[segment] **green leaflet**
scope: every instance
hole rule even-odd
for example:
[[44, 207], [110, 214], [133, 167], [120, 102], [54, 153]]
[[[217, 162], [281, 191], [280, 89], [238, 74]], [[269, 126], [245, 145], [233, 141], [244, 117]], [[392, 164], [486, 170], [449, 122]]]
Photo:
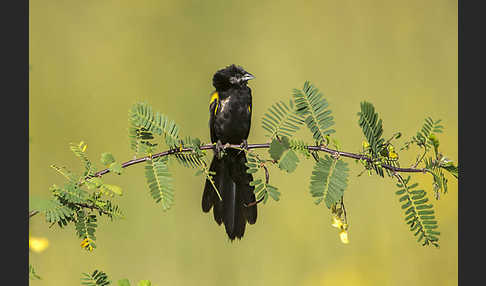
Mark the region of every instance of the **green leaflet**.
[[340, 201], [344, 193], [344, 191], [347, 186], [348, 172], [347, 163], [339, 159], [336, 159], [327, 155], [323, 158], [319, 158], [314, 167], [311, 178], [310, 190], [312, 197], [318, 198], [315, 203], [317, 204], [324, 200], [328, 208]]
[[60, 188], [55, 185], [53, 185], [50, 189], [54, 195], [56, 197], [71, 203], [82, 203], [86, 201], [88, 197], [88, 193], [84, 190], [79, 187], [77, 183], [73, 182], [67, 182], [64, 186], [63, 188]]
[[85, 171], [83, 175], [84, 176], [92, 175], [96, 172], [95, 171], [92, 167], [91, 161], [88, 158], [85, 154], [85, 149], [86, 151], [87, 145], [82, 140], [79, 144], [75, 144], [71, 143], [70, 146], [71, 151], [79, 158], [80, 158], [83, 163], [85, 167]]
[[[254, 177], [253, 181], [248, 184], [255, 187], [253, 192], [256, 194], [256, 201], [262, 200], [265, 205], [269, 196], [276, 201], [279, 201], [280, 193], [277, 187], [267, 184], [266, 180], [262, 179], [263, 178]], [[247, 172], [251, 174], [256, 173], [259, 171], [265, 172], [262, 166], [266, 162], [261, 160], [256, 155], [252, 153], [248, 153], [246, 166], [248, 167]]]
[[295, 110], [292, 101], [289, 101], [289, 105], [285, 104], [282, 100], [271, 106], [264, 115], [262, 119], [262, 128], [268, 132], [267, 137], [268, 135], [271, 139], [284, 136], [289, 137], [298, 130], [303, 123], [303, 119], [295, 114]]
[[286, 150], [288, 150], [290, 147], [289, 139], [287, 137], [283, 137], [279, 139], [275, 138], [273, 139], [268, 150], [268, 151], [270, 155], [273, 160], [278, 161]]
[[138, 286], [151, 286], [151, 282], [148, 280], [140, 280], [137, 285]]
[[90, 215], [86, 214], [84, 209], [81, 209], [76, 212], [77, 219], [76, 217], [75, 227], [78, 237], [83, 239], [82, 247], [86, 249], [91, 251], [92, 249], [96, 248], [95, 239], [96, 241], [95, 233], [94, 235], [97, 225], [97, 219], [96, 215]]
[[119, 195], [120, 197], [123, 193], [121, 187], [114, 185], [108, 184], [104, 184], [102, 179], [99, 177], [93, 177], [91, 178], [90, 178], [85, 181], [85, 185], [90, 189], [98, 189], [101, 193], [109, 196], [112, 197], [115, 195]]
[[[276, 201], [279, 201], [280, 195], [281, 194], [278, 190], [278, 188], [271, 185], [266, 184], [266, 193]], [[265, 200], [266, 202], [266, 197]]]
[[112, 220], [115, 218], [123, 218], [123, 214], [121, 210], [118, 206], [113, 204], [111, 201], [108, 200], [101, 203], [103, 205], [97, 204], [98, 208], [99, 206], [105, 213], [103, 214], [105, 214]]
[[299, 160], [296, 154], [293, 150], [288, 150], [283, 156], [280, 160], [279, 165], [278, 165], [280, 169], [284, 170], [289, 173], [293, 172], [296, 168], [298, 163], [299, 163]]
[[101, 154], [101, 160], [100, 160], [102, 164], [108, 166], [116, 161], [114, 157], [111, 153], [107, 152], [105, 152]]
[[111, 195], [114, 194], [121, 196], [123, 194], [122, 191], [121, 187], [115, 185], [107, 184], [103, 184], [99, 187], [101, 188], [103, 192], [106, 192]]
[[38, 279], [39, 281], [41, 278], [41, 277], [37, 275], [37, 274], [34, 268], [30, 263], [29, 266], [29, 279], [32, 280]]
[[378, 115], [375, 111], [374, 107], [371, 103], [367, 102], [360, 102], [361, 110], [358, 114], [360, 117], [358, 122], [369, 144], [374, 158], [378, 157], [382, 150], [384, 141], [382, 137], [383, 131], [382, 120], [378, 118]]
[[451, 163], [452, 164], [442, 166], [440, 167], [446, 170], [457, 179], [458, 179], [458, 166], [456, 166]]
[[202, 164], [203, 164], [202, 160], [205, 155], [200, 149], [201, 143], [200, 138], [193, 138], [188, 136], [183, 140], [180, 141], [181, 147], [190, 148], [194, 150], [192, 152], [176, 153], [173, 155], [179, 163], [185, 167], [192, 168], [201, 168]]
[[435, 133], [442, 133], [443, 129], [443, 125], [440, 125], [441, 119], [434, 121], [431, 117], [427, 117], [424, 121], [422, 128], [416, 133], [417, 134], [410, 139], [412, 140], [407, 141], [402, 149], [408, 149], [411, 144], [416, 144], [421, 147], [424, 147], [431, 150], [433, 147], [437, 155], [437, 149], [439, 145], [439, 142], [435, 136]]
[[309, 144], [300, 139], [290, 139], [289, 144], [290, 142], [290, 149], [291, 149], [299, 153], [305, 157], [306, 159], [310, 158], [311, 154], [307, 147]]
[[[380, 156], [387, 156], [388, 152], [387, 145], [384, 138], [382, 138], [383, 132], [382, 120], [378, 118], [378, 113], [375, 112], [375, 107], [370, 103], [365, 101], [360, 103], [361, 111], [358, 113], [359, 117], [358, 123], [361, 128], [369, 146], [371, 158], [374, 160], [374, 164], [367, 162], [368, 166], [369, 167], [375, 170], [375, 171], [379, 176], [384, 177], [384, 172], [383, 168], [381, 164], [383, 163], [394, 166], [398, 163], [397, 162], [391, 161]], [[387, 171], [388, 175], [392, 176], [392, 173]]]
[[[281, 170], [284, 170], [289, 173], [295, 170], [299, 161], [296, 152], [289, 148], [293, 147], [287, 137], [282, 137], [280, 138], [274, 138], [271, 143], [268, 151], [272, 159], [276, 161], [279, 161], [278, 166]], [[247, 167], [253, 167], [251, 164]]]
[[125, 278], [118, 281], [118, 286], [129, 286], [131, 285], [128, 279]]
[[170, 209], [173, 203], [174, 198], [174, 194], [171, 174], [169, 173], [167, 164], [168, 162], [166, 158], [156, 158], [158, 159], [148, 160], [145, 169], [145, 174], [146, 180], [151, 196], [155, 199], [156, 203], [160, 202], [164, 211]]
[[42, 197], [35, 195], [30, 195], [29, 198], [29, 211], [34, 211], [36, 210], [42, 212], [46, 211], [46, 210], [58, 207], [59, 203], [50, 199], [46, 199]]
[[426, 145], [430, 148], [431, 147], [436, 147], [438, 146], [438, 142], [432, 135], [435, 133], [442, 133], [443, 126], [438, 124], [442, 121], [440, 120], [434, 121], [431, 117], [427, 117], [429, 118], [426, 118], [424, 124], [419, 132], [418, 131], [415, 137], [416, 142], [421, 144]]
[[458, 179], [458, 166], [454, 165], [454, 162], [441, 154], [440, 153], [437, 157], [438, 163], [438, 167], [439, 167], [447, 171], [453, 176], [457, 179]]
[[69, 218], [73, 215], [73, 211], [69, 208], [63, 205], [59, 202], [55, 200], [47, 199], [42, 198], [37, 196], [29, 196], [29, 211], [33, 211], [36, 210], [40, 212], [45, 214], [47, 222], [52, 223], [56, 223], [62, 220], [65, 220]]
[[[118, 281], [118, 286], [129, 286], [131, 285], [128, 279], [125, 278]], [[151, 281], [147, 280], [140, 280], [137, 285], [138, 286], [152, 286]]]
[[111, 163], [109, 167], [109, 170], [114, 173], [120, 175], [122, 174], [123, 170], [122, 164], [118, 162], [113, 162], [115, 163]]
[[149, 131], [143, 127], [138, 126], [134, 120], [130, 120], [129, 129], [128, 127], [129, 134], [129, 138], [130, 148], [134, 151], [136, 155], [141, 154], [148, 154], [152, 153], [154, 147], [155, 147], [159, 144], [150, 142], [154, 139], [153, 133]]
[[448, 190], [447, 185], [448, 181], [444, 174], [442, 170], [444, 168], [441, 166], [441, 162], [440, 160], [436, 160], [431, 157], [429, 158], [425, 158], [425, 168], [431, 171], [434, 180], [433, 185], [433, 191], [434, 189], [436, 199], [439, 199], [440, 196], [439, 191], [443, 193], [444, 194], [446, 194]]
[[112, 283], [111, 282], [108, 278], [107, 274], [102, 271], [96, 270], [92, 272], [94, 273], [89, 274], [85, 273], [82, 273], [83, 277], [81, 279], [81, 283], [82, 285], [95, 286], [102, 286], [109, 285]]
[[75, 175], [65, 167], [59, 167], [56, 165], [53, 164], [49, 166], [57, 171], [60, 174], [64, 176], [67, 180], [71, 182], [75, 182], [79, 180], [80, 178]]
[[418, 186], [418, 183], [408, 184], [410, 180], [410, 175], [405, 179], [400, 179], [400, 183], [396, 184], [400, 189], [397, 193], [400, 197], [399, 201], [401, 204], [401, 209], [404, 210], [405, 218], [405, 222], [409, 225], [410, 231], [412, 231], [417, 238], [417, 242], [422, 242], [422, 246], [431, 245], [439, 248], [439, 240], [438, 235], [441, 233], [434, 230], [438, 228], [437, 221], [434, 214], [433, 205], [429, 204], [425, 204], [429, 201], [424, 190], [413, 189]]
[[327, 101], [319, 91], [319, 90], [312, 85], [308, 80], [304, 84], [303, 90], [294, 89], [293, 95], [295, 104], [296, 111], [295, 113], [302, 118], [303, 118], [306, 125], [313, 135], [314, 140], [319, 144], [326, 142], [325, 136], [335, 132], [335, 130], [329, 128], [334, 125], [333, 116], [331, 116], [331, 110], [327, 109], [328, 105]]
[[[143, 139], [142, 135], [133, 135], [134, 130], [139, 130], [159, 135], [164, 135], [166, 144], [171, 148], [179, 145], [179, 128], [174, 121], [170, 120], [167, 116], [159, 112], [153, 112], [152, 107], [145, 103], [135, 103], [132, 107], [129, 113], [129, 118], [131, 126], [131, 130], [129, 134], [131, 140], [138, 140]], [[134, 145], [132, 141], [131, 146]]]

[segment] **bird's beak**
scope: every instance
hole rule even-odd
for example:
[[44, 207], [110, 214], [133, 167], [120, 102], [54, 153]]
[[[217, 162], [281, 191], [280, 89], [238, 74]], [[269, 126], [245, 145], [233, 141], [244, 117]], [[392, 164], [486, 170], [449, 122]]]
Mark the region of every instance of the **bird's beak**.
[[241, 79], [241, 81], [247, 81], [255, 78], [255, 76], [251, 75], [253, 74], [247, 73], [246, 74], [245, 73]]

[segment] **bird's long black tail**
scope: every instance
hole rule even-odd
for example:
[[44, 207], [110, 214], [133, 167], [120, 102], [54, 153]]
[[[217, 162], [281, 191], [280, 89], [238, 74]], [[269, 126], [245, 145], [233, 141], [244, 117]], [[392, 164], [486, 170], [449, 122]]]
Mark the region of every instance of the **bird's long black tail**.
[[203, 212], [209, 212], [212, 207], [215, 221], [219, 224], [224, 223], [226, 231], [230, 239], [234, 240], [237, 236], [240, 240], [243, 236], [245, 231], [246, 223], [255, 224], [257, 217], [257, 205], [246, 206], [255, 201], [254, 187], [248, 184], [253, 180], [252, 175], [246, 173], [247, 166], [245, 165], [246, 161], [245, 153], [238, 150], [227, 150], [227, 154], [222, 158], [218, 158], [214, 156], [210, 166], [210, 171], [217, 173], [213, 177], [214, 183], [222, 198], [222, 202], [219, 198], [211, 182], [207, 179], [206, 181], [202, 198], [202, 208]]

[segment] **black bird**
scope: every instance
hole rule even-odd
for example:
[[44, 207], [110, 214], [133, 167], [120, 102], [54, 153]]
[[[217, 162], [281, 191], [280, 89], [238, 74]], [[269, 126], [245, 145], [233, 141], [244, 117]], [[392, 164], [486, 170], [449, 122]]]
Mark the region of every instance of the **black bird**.
[[248, 80], [254, 79], [253, 75], [247, 72], [240, 66], [230, 65], [216, 72], [213, 77], [213, 85], [216, 90], [211, 94], [210, 105], [210, 118], [209, 122], [211, 142], [216, 144], [216, 150], [210, 166], [210, 171], [214, 172], [213, 181], [222, 198], [221, 201], [210, 180], [206, 180], [202, 200], [202, 212], [209, 212], [212, 207], [215, 221], [220, 225], [224, 223], [227, 235], [232, 241], [236, 238], [242, 239], [245, 231], [246, 223], [255, 224], [257, 217], [257, 208], [255, 201], [254, 187], [248, 184], [253, 180], [252, 174], [247, 174], [246, 157], [245, 152], [235, 149], [226, 148], [224, 157], [222, 156], [223, 144], [238, 144], [246, 148], [251, 123], [252, 105], [251, 89], [247, 85]]

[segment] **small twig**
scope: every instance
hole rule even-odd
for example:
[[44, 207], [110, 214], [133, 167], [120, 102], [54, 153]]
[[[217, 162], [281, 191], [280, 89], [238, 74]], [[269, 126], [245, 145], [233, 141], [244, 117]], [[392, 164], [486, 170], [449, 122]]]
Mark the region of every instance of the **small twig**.
[[[269, 182], [269, 173], [268, 169], [265, 164], [264, 160], [261, 160], [257, 154], [256, 157], [260, 162], [260, 166], [264, 169], [265, 175], [265, 183], [268, 184]], [[271, 162], [275, 164], [276, 162], [275, 160], [271, 160]]]
[[269, 172], [267, 167], [263, 164], [262, 166], [264, 170], [265, 174], [265, 181], [268, 186], [269, 180]]
[[425, 148], [425, 150], [421, 157], [420, 158], [420, 159], [416, 161], [416, 163], [411, 167], [413, 168], [417, 168], [418, 164], [423, 160], [428, 151], [427, 147], [425, 146], [424, 150]]
[[396, 137], [398, 134], [402, 134], [399, 132], [397, 132], [393, 134], [383, 145], [387, 145], [391, 143], [390, 142], [394, 139], [396, 139]]
[[29, 211], [29, 218], [39, 213], [39, 211], [35, 210], [33, 211]]
[[403, 186], [404, 188], [408, 188], [406, 186], [406, 184], [403, 178], [399, 173], [395, 172], [393, 172], [393, 174], [397, 179]]
[[218, 196], [219, 200], [222, 201], [222, 198], [219, 191], [216, 186], [214, 182], [214, 181], [209, 173], [209, 169], [208, 171], [207, 166], [204, 160], [202, 161], [204, 165], [203, 170], [204, 168], [203, 172], [205, 173], [206, 177], [210, 182], [212, 185], [214, 190]]
[[344, 223], [347, 224], [347, 217], [346, 210], [344, 204], [344, 194], [341, 199], [341, 208], [343, 209], [344, 217]]
[[248, 204], [244, 204], [244, 207], [250, 207], [258, 204], [264, 200], [264, 197], [261, 198], [257, 201], [252, 202]]

